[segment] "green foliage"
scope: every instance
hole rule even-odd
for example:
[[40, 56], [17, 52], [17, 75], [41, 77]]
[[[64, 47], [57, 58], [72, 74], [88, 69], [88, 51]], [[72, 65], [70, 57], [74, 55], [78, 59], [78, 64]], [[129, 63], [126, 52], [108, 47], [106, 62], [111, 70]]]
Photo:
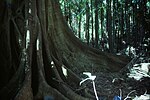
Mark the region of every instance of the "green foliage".
[[150, 10], [150, 0], [146, 3], [147, 8], [149, 8]]
[[[79, 37], [79, 32], [81, 32], [81, 39], [85, 42], [86, 38], [85, 35], [86, 31], [85, 27], [86, 23], [86, 11], [87, 9], [86, 2], [90, 8], [89, 15], [89, 31], [90, 35], [89, 36], [90, 42], [94, 44], [95, 38], [95, 19], [96, 13], [95, 15], [95, 10], [98, 10], [98, 16], [99, 30], [97, 34], [99, 34], [99, 46], [101, 50], [105, 49], [106, 50], [110, 48], [107, 48], [111, 45], [113, 45], [115, 52], [118, 52], [123, 49], [122, 46], [122, 41], [125, 41], [127, 44], [130, 43], [130, 45], [137, 46], [135, 43], [140, 43], [138, 44], [139, 46], [142, 42], [145, 36], [141, 36], [141, 34], [145, 34], [145, 33], [149, 27], [148, 28], [150, 17], [150, 0], [142, 1], [144, 0], [98, 0], [98, 6], [99, 7], [95, 8], [95, 1], [97, 0], [60, 0], [61, 8], [64, 15], [64, 16], [68, 16], [68, 20], [67, 21], [69, 25], [75, 33], [76, 36]], [[112, 39], [113, 44], [109, 44], [108, 43], [108, 41], [111, 37]], [[108, 36], [108, 33], [112, 33], [112, 37]], [[104, 45], [110, 45], [105, 48], [104, 48], [103, 44]], [[107, 40], [104, 42], [100, 40], [104, 40], [102, 39]], [[78, 21], [81, 21], [81, 26], [79, 26], [80, 22]], [[107, 27], [112, 27], [111, 30]], [[146, 27], [142, 29], [141, 27]], [[107, 12], [110, 11], [110, 14]], [[133, 38], [137, 38], [136, 40]], [[148, 23], [146, 24], [143, 23]], [[132, 36], [137, 36], [135, 37]]]

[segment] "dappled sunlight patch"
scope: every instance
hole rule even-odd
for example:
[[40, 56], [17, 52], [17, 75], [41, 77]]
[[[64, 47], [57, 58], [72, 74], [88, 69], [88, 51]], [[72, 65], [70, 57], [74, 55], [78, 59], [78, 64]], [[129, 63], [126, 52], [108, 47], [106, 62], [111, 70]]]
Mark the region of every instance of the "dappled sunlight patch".
[[69, 76], [68, 75], [67, 69], [66, 69], [64, 65], [62, 65], [62, 71], [65, 77]]
[[37, 50], [39, 50], [39, 39], [37, 39], [36, 46]]
[[[141, 63], [139, 64], [134, 64], [132, 68], [130, 69], [130, 73], [127, 73], [128, 77], [131, 78], [135, 79], [137, 83], [138, 82], [142, 82], [144, 78], [147, 78], [145, 77], [150, 78], [150, 63]], [[124, 100], [128, 100], [128, 98], [132, 99], [133, 100], [150, 100], [150, 94], [147, 94], [147, 90], [150, 91], [146, 88], [145, 87], [146, 91], [144, 94], [143, 94], [139, 96], [135, 95], [136, 96], [129, 96], [131, 93], [136, 92], [138, 91], [135, 90], [131, 91]], [[138, 84], [141, 85], [141, 83]], [[148, 84], [150, 83], [145, 83]], [[144, 81], [146, 81], [145, 79]]]
[[26, 48], [28, 48], [30, 41], [30, 32], [31, 31], [27, 30], [26, 35]]
[[149, 72], [150, 63], [143, 63], [139, 64], [135, 64], [133, 67], [133, 69], [132, 67], [129, 74], [128, 72], [128, 77], [130, 78], [134, 78], [135, 80], [139, 80], [144, 77], [150, 77]]
[[136, 96], [133, 100], [150, 100], [150, 94], [144, 94], [140, 96]]
[[29, 13], [31, 14], [31, 7], [28, 12]]
[[137, 96], [138, 95], [133, 96], [130, 96], [131, 94], [136, 92], [136, 90], [133, 90], [130, 92], [129, 93], [123, 100], [129, 100], [127, 99], [132, 100], [150, 100], [150, 94], [147, 94], [147, 90], [143, 95]]
[[54, 62], [52, 60], [51, 62], [51, 68], [55, 67], [54, 66]]

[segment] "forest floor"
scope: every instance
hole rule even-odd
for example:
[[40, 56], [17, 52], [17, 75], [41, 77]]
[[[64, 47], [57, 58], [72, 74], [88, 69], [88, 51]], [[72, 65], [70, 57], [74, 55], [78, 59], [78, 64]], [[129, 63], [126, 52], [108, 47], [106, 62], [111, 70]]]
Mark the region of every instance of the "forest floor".
[[[131, 73], [129, 71], [128, 72], [118, 73], [112, 73], [96, 72], [92, 72], [92, 75], [95, 75], [96, 77], [95, 81], [97, 93], [99, 98], [99, 100], [112, 100], [115, 96], [118, 97], [122, 97], [122, 99], [123, 100], [126, 100], [123, 98], [126, 98], [130, 93], [130, 95], [132, 99], [126, 99], [128, 100], [132, 100], [137, 96], [141, 97], [140, 96], [147, 93], [148, 94], [150, 94], [150, 78], [146, 77], [142, 77], [140, 80], [136, 80], [128, 77], [127, 73]], [[89, 94], [93, 95], [90, 97], [94, 96], [94, 92], [92, 82], [91, 80], [87, 80], [89, 81], [85, 81], [80, 87], [77, 87], [77, 89], [75, 91], [81, 95], [85, 95]], [[83, 79], [88, 78], [81, 73], [80, 74], [79, 76], [83, 78]], [[143, 100], [150, 100], [150, 95], [149, 95], [148, 99], [142, 99]], [[140, 62], [141, 62], [140, 59], [139, 57], [138, 60]], [[121, 99], [113, 99], [116, 100], [121, 100]], [[140, 99], [136, 99], [136, 100], [140, 100]]]
[[[133, 79], [131, 79], [126, 76], [121, 75], [118, 73], [96, 73], [94, 74], [98, 77], [95, 80], [96, 86], [96, 90], [97, 88], [99, 98], [102, 98], [99, 100], [112, 100], [115, 96], [119, 96], [123, 98], [127, 97], [127, 96], [130, 92], [134, 92], [129, 96], [135, 97], [135, 95], [139, 96], [143, 94], [147, 91], [147, 85], [150, 84], [150, 78], [149, 80], [143, 79], [143, 81], [137, 81]], [[92, 90], [92, 84], [89, 84], [89, 86]], [[149, 90], [148, 92], [150, 92]], [[117, 100], [119, 100], [118, 98]]]

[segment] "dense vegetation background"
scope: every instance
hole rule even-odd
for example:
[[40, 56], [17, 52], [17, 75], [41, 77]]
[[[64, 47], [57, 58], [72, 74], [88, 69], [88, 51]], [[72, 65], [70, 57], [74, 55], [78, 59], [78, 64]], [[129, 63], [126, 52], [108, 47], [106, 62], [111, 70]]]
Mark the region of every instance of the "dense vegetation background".
[[[148, 0], [60, 0], [62, 10], [65, 18], [68, 23], [68, 24], [72, 29], [77, 37], [91, 46], [100, 49], [100, 50], [112, 53], [117, 53], [122, 52], [123, 49], [127, 48], [127, 46], [132, 46], [140, 51], [145, 48], [143, 48], [144, 44], [148, 46], [146, 47], [150, 47], [150, 18], [150, 1]], [[146, 49], [150, 50], [150, 48]]]

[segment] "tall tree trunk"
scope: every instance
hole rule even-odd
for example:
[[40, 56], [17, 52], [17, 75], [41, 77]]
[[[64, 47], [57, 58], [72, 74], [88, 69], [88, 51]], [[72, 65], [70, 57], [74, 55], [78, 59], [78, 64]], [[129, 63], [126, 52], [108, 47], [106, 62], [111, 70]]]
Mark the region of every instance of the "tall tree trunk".
[[[79, 15], [78, 28], [78, 37], [81, 38], [81, 26], [82, 16], [81, 12], [82, 10], [80, 4], [78, 9], [80, 10], [78, 10], [80, 15]], [[79, 2], [82, 3], [82, 0]]]
[[91, 24], [92, 28], [91, 31], [92, 39], [91, 37], [92, 43], [92, 47], [94, 47], [94, 28], [93, 24], [94, 26], [93, 15], [93, 4], [92, 0], [91, 1]]
[[118, 52], [117, 51], [117, 46], [116, 39], [117, 41], [116, 36], [116, 27], [115, 23], [116, 19], [116, 10], [115, 3], [116, 5], [116, 0], [113, 0], [113, 3], [112, 10], [113, 8], [112, 13], [113, 11], [112, 18], [113, 16], [112, 23], [112, 31], [113, 39], [114, 53]]
[[130, 19], [128, 12], [128, 7], [129, 1], [127, 1], [129, 0], [125, 1], [125, 23], [126, 31], [125, 32], [127, 40], [127, 43], [131, 43], [130, 38], [130, 31], [129, 26], [130, 28], [130, 24], [129, 19], [130, 21], [129, 17]]
[[104, 28], [103, 30], [104, 24], [103, 25], [104, 21], [104, 13], [103, 2], [100, 2], [100, 8], [101, 6], [100, 13], [101, 25], [101, 38], [104, 38]]
[[86, 34], [85, 32], [86, 37], [85, 35], [87, 43], [89, 46], [89, 41], [90, 37], [89, 32], [89, 25], [90, 13], [89, 2], [87, 0], [86, 5], [86, 29], [85, 30]]
[[69, 24], [72, 29], [73, 29], [72, 24], [72, 16], [71, 12], [72, 14], [71, 9], [70, 2], [68, 5], [68, 12]]
[[100, 47], [98, 45], [100, 44], [98, 43], [99, 41], [99, 23], [98, 10], [98, 0], [95, 0], [95, 5], [94, 3], [95, 7], [95, 47], [98, 48]]
[[[138, 35], [137, 22], [136, 17], [137, 8], [137, 4], [133, 3], [133, 24], [132, 31], [136, 37], [135, 36], [135, 41], [137, 41], [134, 43], [138, 44], [136, 43], [138, 41], [138, 38], [139, 40]], [[138, 45], [135, 46], [138, 47]]]
[[79, 21], [77, 22], [79, 22], [78, 31], [78, 37], [81, 38], [81, 25], [82, 15], [80, 13], [79, 17]]
[[108, 36], [109, 50], [110, 53], [114, 53], [114, 51], [113, 46], [114, 48], [113, 44], [113, 40], [112, 27], [112, 21], [111, 8], [111, 0], [107, 0], [107, 5], [108, 3], [107, 8], [107, 28]]
[[[72, 83], [75, 87], [79, 87], [79, 83], [81, 80], [78, 75], [84, 71], [91, 71], [92, 64], [96, 70], [93, 72], [114, 72], [119, 71], [126, 65], [127, 59], [123, 57], [113, 56], [115, 55], [105, 53], [98, 50], [90, 47], [86, 45], [76, 38], [68, 26], [61, 12], [59, 5], [58, 0], [34, 0], [30, 1], [26, 0], [24, 1], [20, 0], [13, 3], [14, 9], [12, 9], [12, 13], [17, 16], [12, 16], [12, 18], [15, 18], [16, 24], [11, 25], [10, 28], [12, 31], [18, 38], [16, 38], [17, 43], [9, 45], [5, 45], [5, 48], [10, 50], [10, 46], [13, 47], [11, 61], [13, 58], [17, 61], [16, 59], [19, 59], [19, 64], [13, 65], [18, 67], [9, 80], [9, 81], [1, 77], [0, 82], [5, 81], [5, 84], [1, 85], [0, 94], [0, 99], [5, 100], [10, 99], [21, 100], [25, 100], [42, 99], [46, 96], [52, 96], [56, 100], [85, 100], [96, 99], [92, 97], [86, 98], [86, 95], [81, 96], [74, 91], [76, 89], [70, 88]], [[3, 57], [1, 60], [1, 72], [13, 67], [11, 65], [5, 66], [7, 63], [7, 57]], [[0, 27], [1, 37], [6, 40], [0, 39], [1, 43], [7, 44], [9, 40], [7, 40], [7, 36], [5, 36], [6, 30], [3, 26], [3, 29]], [[6, 6], [7, 5], [3, 5], [0, 14], [2, 15], [7, 19], [4, 11], [3, 11]], [[3, 56], [10, 56], [7, 51], [3, 51]], [[67, 75], [66, 77], [61, 68], [65, 68], [67, 71]], [[15, 48], [20, 48], [16, 50], [20, 55], [13, 54]], [[2, 75], [8, 77], [10, 73], [2, 73]], [[1, 23], [7, 25], [7, 23], [0, 18]], [[21, 39], [23, 46], [19, 44], [19, 39]], [[14, 36], [9, 38], [13, 41], [15, 35], [11, 35]], [[0, 2], [5, 3], [5, 0], [0, 1]], [[21, 38], [19, 36], [20, 32], [22, 34]], [[19, 12], [15, 13], [19, 8]], [[1, 48], [4, 44], [0, 44]]]

